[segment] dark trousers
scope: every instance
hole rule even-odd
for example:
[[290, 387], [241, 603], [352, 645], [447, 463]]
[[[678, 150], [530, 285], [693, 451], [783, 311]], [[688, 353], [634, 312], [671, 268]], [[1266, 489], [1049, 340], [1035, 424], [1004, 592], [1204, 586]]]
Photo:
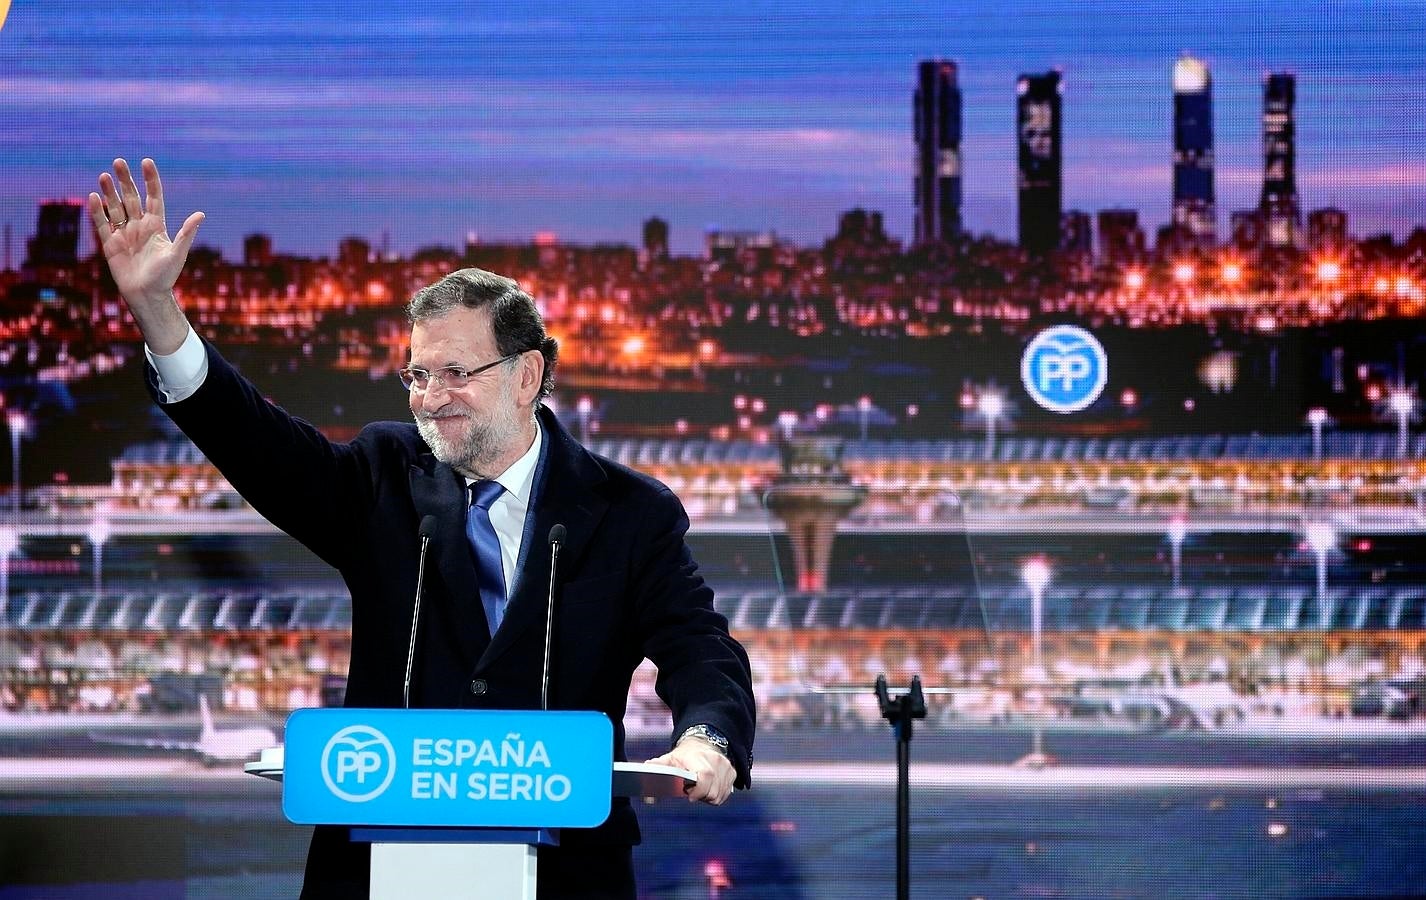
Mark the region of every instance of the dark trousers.
[[[636, 891], [631, 847], [626, 845], [584, 845], [574, 847], [549, 847], [540, 849], [538, 859], [538, 900], [636, 900]], [[345, 828], [321, 827], [315, 828], [300, 900], [366, 900], [369, 896], [370, 844], [349, 842]]]

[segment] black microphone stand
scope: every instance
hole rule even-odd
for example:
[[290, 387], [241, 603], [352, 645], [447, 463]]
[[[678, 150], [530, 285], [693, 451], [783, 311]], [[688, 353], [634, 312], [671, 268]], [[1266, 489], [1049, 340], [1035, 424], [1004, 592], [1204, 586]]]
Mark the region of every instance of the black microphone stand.
[[920, 677], [913, 676], [908, 693], [894, 698], [889, 697], [887, 680], [885, 674], [877, 676], [875, 690], [883, 717], [891, 722], [897, 743], [897, 900], [909, 900], [910, 877], [909, 872], [909, 751], [914, 719], [926, 717], [926, 707]]

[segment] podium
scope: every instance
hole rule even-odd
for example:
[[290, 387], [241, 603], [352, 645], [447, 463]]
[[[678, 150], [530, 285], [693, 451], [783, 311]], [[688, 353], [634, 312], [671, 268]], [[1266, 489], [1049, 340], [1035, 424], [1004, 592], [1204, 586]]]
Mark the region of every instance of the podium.
[[352, 841], [371, 842], [371, 900], [407, 900], [414, 895], [458, 898], [508, 897], [535, 900], [538, 847], [558, 844], [558, 828], [599, 826], [609, 815], [612, 796], [680, 797], [695, 778], [692, 772], [667, 766], [612, 761], [612, 724], [601, 712], [465, 710], [302, 709], [289, 716], [284, 746], [264, 750], [259, 760], [244, 766], [248, 773], [283, 783], [283, 812], [294, 824], [351, 826]]

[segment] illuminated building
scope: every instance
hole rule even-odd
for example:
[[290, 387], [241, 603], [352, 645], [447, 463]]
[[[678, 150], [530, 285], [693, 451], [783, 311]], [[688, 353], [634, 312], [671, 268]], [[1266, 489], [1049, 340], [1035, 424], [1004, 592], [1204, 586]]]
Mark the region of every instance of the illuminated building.
[[84, 207], [80, 200], [43, 200], [39, 206], [35, 235], [28, 241], [25, 268], [57, 267], [72, 266], [76, 264], [80, 222]]
[[900, 250], [899, 243], [889, 238], [885, 231], [882, 212], [857, 208], [843, 213], [839, 216], [837, 234], [824, 244], [824, 253], [833, 271], [848, 274], [856, 272], [867, 274], [886, 270]]
[[1214, 146], [1212, 111], [1212, 80], [1207, 65], [1195, 57], [1184, 55], [1175, 63], [1173, 71], [1174, 102], [1173, 107], [1174, 158], [1172, 220], [1177, 233], [1188, 245], [1199, 248], [1213, 247], [1216, 239], [1216, 214], [1214, 184]]
[[962, 177], [961, 154], [962, 100], [957, 81], [957, 64], [951, 61], [935, 59], [921, 62], [918, 71], [918, 82], [914, 97], [916, 157], [915, 194], [915, 232], [917, 244], [945, 241], [959, 236], [961, 229]]
[[1101, 261], [1107, 264], [1121, 264], [1143, 260], [1145, 253], [1145, 236], [1139, 225], [1137, 210], [1122, 208], [1102, 209], [1098, 214], [1098, 225]]
[[369, 242], [359, 237], [352, 236], [342, 239], [339, 244], [338, 259], [341, 265], [347, 268], [359, 268], [367, 266], [371, 260], [371, 246]]
[[780, 243], [775, 232], [746, 230], [708, 230], [705, 235], [705, 257], [708, 262], [726, 265], [737, 264], [753, 267], [770, 266], [775, 260]]
[[244, 236], [243, 246], [244, 264], [248, 266], [268, 266], [273, 262], [272, 240], [269, 235], [261, 233], [254, 233]]
[[1062, 125], [1061, 72], [1053, 71], [1038, 75], [1021, 75], [1017, 82], [1017, 115], [1019, 245], [1033, 256], [1043, 255], [1058, 246], [1062, 199]]
[[1231, 243], [1233, 247], [1246, 253], [1256, 252], [1262, 248], [1264, 240], [1264, 217], [1262, 211], [1258, 209], [1234, 211], [1230, 217], [1230, 225]]
[[1347, 245], [1347, 215], [1343, 210], [1332, 207], [1328, 207], [1309, 212], [1307, 223], [1308, 243], [1313, 250], [1340, 249]]
[[1079, 210], [1068, 210], [1061, 216], [1059, 245], [1062, 250], [1072, 254], [1088, 256], [1093, 254], [1093, 224], [1089, 214]]
[[1264, 238], [1268, 246], [1274, 248], [1297, 247], [1300, 241], [1301, 219], [1295, 177], [1295, 125], [1293, 115], [1295, 100], [1295, 76], [1287, 73], [1269, 73], [1264, 80], [1263, 134], [1264, 168], [1260, 209], [1263, 215]]

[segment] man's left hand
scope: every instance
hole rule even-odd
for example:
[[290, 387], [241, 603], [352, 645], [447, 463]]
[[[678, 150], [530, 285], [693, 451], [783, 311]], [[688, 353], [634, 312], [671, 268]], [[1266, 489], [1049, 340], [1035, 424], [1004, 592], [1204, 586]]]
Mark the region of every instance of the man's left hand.
[[725, 802], [732, 793], [736, 773], [730, 761], [712, 745], [695, 737], [686, 737], [669, 753], [646, 761], [652, 764], [659, 764], [690, 770], [697, 778], [696, 783], [687, 787], [685, 792], [691, 802], [702, 801], [716, 806]]

